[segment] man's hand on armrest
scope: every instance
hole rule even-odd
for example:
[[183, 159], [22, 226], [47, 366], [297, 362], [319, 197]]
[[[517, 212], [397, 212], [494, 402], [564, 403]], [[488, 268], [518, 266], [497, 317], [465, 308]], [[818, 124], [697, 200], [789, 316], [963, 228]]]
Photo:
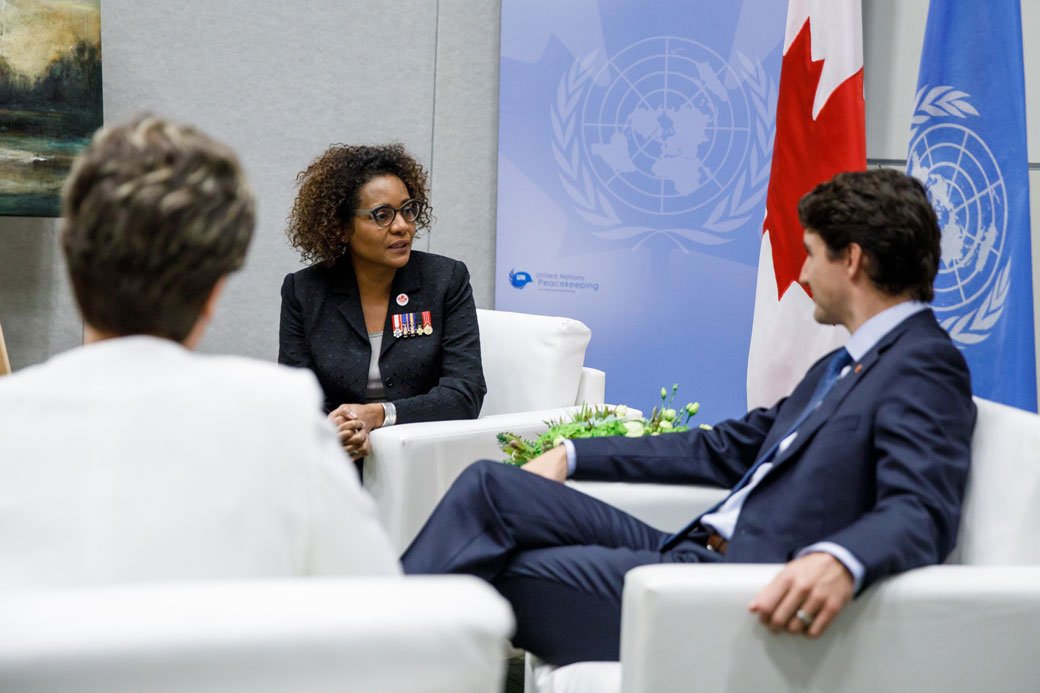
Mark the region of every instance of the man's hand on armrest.
[[567, 467], [568, 469], [566, 450], [564, 446], [559, 445], [533, 459], [520, 468], [524, 470], [558, 482], [563, 482], [567, 477]]
[[853, 596], [854, 578], [845, 565], [829, 553], [813, 552], [790, 561], [776, 577], [758, 593], [749, 605], [749, 611], [759, 614], [759, 620], [774, 633], [783, 630], [793, 633], [804, 633], [810, 637], [818, 637]]

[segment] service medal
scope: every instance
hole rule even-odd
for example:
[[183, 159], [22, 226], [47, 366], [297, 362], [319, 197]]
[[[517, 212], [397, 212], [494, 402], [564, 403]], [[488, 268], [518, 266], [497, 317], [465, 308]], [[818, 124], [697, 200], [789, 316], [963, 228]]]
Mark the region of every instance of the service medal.
[[392, 315], [393, 336], [396, 338], [401, 338], [403, 334], [402, 316], [399, 314]]
[[422, 311], [422, 317], [423, 325], [421, 330], [424, 335], [431, 335], [433, 331], [430, 311]]

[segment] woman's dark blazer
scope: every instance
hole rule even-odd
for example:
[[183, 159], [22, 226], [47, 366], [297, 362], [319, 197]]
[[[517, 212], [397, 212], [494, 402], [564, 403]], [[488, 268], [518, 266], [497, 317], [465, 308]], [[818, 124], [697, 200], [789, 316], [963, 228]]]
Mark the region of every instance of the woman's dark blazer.
[[[397, 270], [392, 284], [379, 361], [379, 365], [387, 400], [395, 403], [398, 423], [436, 420], [477, 418], [486, 390], [482, 369], [477, 319], [467, 270], [463, 262], [437, 255], [412, 250], [408, 264]], [[331, 265], [317, 264], [286, 276], [282, 285], [278, 363], [311, 369], [316, 375], [324, 391], [326, 412], [346, 403], [365, 403], [371, 352], [354, 271], [348, 256], [344, 256]], [[392, 333], [392, 315], [411, 312], [420, 316], [423, 311], [431, 312], [432, 335], [395, 338]], [[396, 299], [401, 293], [409, 298], [405, 306], [399, 306]]]

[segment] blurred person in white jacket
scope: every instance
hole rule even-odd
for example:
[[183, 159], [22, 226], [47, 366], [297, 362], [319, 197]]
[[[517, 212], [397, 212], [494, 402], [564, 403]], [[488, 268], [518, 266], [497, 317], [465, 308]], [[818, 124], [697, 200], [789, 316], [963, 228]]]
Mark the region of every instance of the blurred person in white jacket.
[[194, 354], [229, 274], [241, 267], [255, 225], [254, 196], [233, 152], [199, 130], [143, 115], [122, 126], [101, 130], [75, 164], [63, 190], [61, 243], [75, 296], [85, 323], [85, 345], [0, 380], [0, 586], [68, 585], [123, 581], [271, 577], [325, 574], [399, 575], [400, 566], [332, 426], [321, 413], [322, 393], [312, 373], [239, 357]]

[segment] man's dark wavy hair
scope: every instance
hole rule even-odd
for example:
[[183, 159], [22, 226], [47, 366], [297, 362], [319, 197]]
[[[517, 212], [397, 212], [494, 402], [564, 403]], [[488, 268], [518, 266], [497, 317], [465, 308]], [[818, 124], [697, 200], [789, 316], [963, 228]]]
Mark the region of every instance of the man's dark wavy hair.
[[866, 273], [880, 290], [891, 295], [909, 294], [913, 299], [929, 303], [933, 297], [933, 283], [939, 267], [941, 232], [936, 215], [923, 186], [919, 181], [893, 169], [874, 169], [839, 174], [829, 181], [820, 184], [801, 199], [798, 205], [799, 220], [804, 228], [819, 235], [825, 243], [832, 259], [837, 257], [853, 242], [860, 246], [866, 259]]

